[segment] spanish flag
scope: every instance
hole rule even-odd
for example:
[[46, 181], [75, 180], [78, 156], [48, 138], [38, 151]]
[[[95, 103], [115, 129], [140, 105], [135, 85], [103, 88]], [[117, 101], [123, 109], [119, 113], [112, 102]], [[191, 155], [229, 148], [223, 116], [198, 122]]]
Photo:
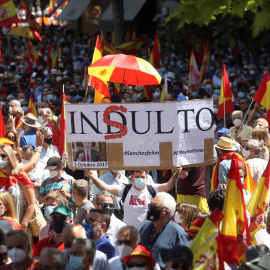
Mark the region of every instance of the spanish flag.
[[200, 81], [202, 82], [205, 76], [207, 75], [208, 71], [209, 64], [210, 58], [210, 53], [209, 42], [208, 40], [206, 45], [204, 54], [202, 63], [200, 71]]
[[222, 223], [221, 234], [223, 250], [224, 261], [228, 263], [237, 263], [241, 264], [245, 263], [246, 259], [245, 254], [247, 247], [251, 245], [245, 204], [244, 199], [243, 190], [240, 178], [240, 175], [238, 167], [238, 161], [235, 153], [232, 157], [232, 161], [230, 170], [228, 174], [228, 179], [224, 203], [223, 213], [224, 217]]
[[0, 5], [0, 27], [10, 27], [13, 23], [17, 23], [18, 21], [18, 19], [16, 9], [14, 4], [12, 0], [1, 0]]
[[270, 86], [269, 75], [268, 70], [265, 74], [263, 79], [259, 87], [255, 96], [254, 97], [254, 101], [255, 101], [260, 104], [264, 107], [266, 108], [267, 116], [267, 121], [270, 122]]
[[38, 117], [38, 115], [35, 104], [33, 98], [32, 93], [29, 100], [28, 111], [28, 113], [32, 113], [35, 117]]
[[195, 56], [193, 51], [192, 49], [190, 56], [189, 74], [189, 82], [188, 84], [190, 88], [194, 88], [199, 84], [200, 80], [200, 75], [196, 61]]
[[9, 146], [14, 144], [15, 142], [5, 137], [1, 137], [0, 140], [0, 145], [9, 145]]
[[224, 263], [222, 255], [222, 251], [220, 239], [219, 228], [223, 215], [217, 207], [206, 220], [202, 226], [194, 239], [191, 244], [190, 248], [193, 254], [193, 269], [199, 270], [210, 269], [215, 270], [219, 269], [220, 270], [224, 270]]
[[252, 244], [257, 244], [256, 240], [254, 236], [257, 231], [261, 229], [262, 229], [264, 222], [264, 215], [267, 203], [268, 196], [269, 190], [270, 178], [269, 163], [270, 165], [269, 161], [268, 164], [257, 185], [248, 203], [247, 207], [246, 207], [250, 214], [250, 217], [251, 223], [249, 227], [250, 236]]
[[[219, 119], [223, 117], [227, 114], [234, 111], [234, 106], [232, 101], [234, 98], [231, 88], [229, 80], [227, 74], [226, 69], [224, 64], [223, 69], [222, 83], [221, 85], [219, 103], [217, 119]], [[224, 116], [224, 112], [225, 110], [225, 114]]]
[[104, 55], [117, 54], [119, 53], [113, 46], [106, 43], [104, 43], [103, 49]]
[[22, 121], [20, 119], [15, 127], [15, 128], [17, 131], [22, 124]]
[[[95, 89], [95, 98], [94, 103], [101, 103], [102, 99], [105, 97], [110, 97], [110, 95], [108, 87], [107, 82], [103, 81], [100, 79], [96, 77], [89, 75], [88, 80], [88, 84], [94, 87]], [[92, 63], [96, 62], [96, 61], [102, 57], [101, 49], [100, 44], [99, 36], [98, 35], [96, 42], [96, 44], [92, 60]]]
[[153, 49], [151, 53], [150, 60], [150, 64], [156, 68], [160, 68], [160, 64], [161, 54], [160, 45], [158, 36], [158, 32], [156, 32], [156, 33]]
[[127, 42], [126, 42], [118, 46], [116, 49], [126, 54], [131, 54], [136, 55], [139, 51], [142, 46], [143, 42], [144, 42], [145, 38], [142, 38]]

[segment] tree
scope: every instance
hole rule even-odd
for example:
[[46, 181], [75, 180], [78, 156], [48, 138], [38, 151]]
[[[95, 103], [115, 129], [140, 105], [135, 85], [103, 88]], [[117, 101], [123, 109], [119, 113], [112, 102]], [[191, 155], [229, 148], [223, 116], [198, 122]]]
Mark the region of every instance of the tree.
[[251, 12], [255, 14], [253, 23], [252, 27], [253, 37], [257, 36], [261, 31], [270, 29], [270, 1], [266, 0], [200, 0], [180, 0], [178, 8], [166, 19], [166, 23], [173, 19], [177, 19], [178, 23], [178, 27], [181, 28], [186, 24], [196, 23], [200, 26], [208, 25], [211, 22], [221, 16], [225, 16], [229, 15], [234, 16], [243, 17], [246, 12]]

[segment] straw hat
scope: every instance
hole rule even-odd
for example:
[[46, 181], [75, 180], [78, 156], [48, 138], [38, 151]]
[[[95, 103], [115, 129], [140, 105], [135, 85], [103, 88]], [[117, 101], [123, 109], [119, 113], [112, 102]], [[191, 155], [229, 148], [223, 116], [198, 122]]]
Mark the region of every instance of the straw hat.
[[32, 113], [28, 113], [25, 119], [22, 119], [21, 121], [28, 126], [36, 128], [40, 128], [41, 126], [41, 125], [37, 120], [37, 119]]
[[228, 151], [236, 151], [237, 149], [237, 148], [233, 146], [233, 140], [229, 138], [225, 137], [220, 137], [220, 139], [218, 141], [217, 145], [215, 145], [216, 148]]

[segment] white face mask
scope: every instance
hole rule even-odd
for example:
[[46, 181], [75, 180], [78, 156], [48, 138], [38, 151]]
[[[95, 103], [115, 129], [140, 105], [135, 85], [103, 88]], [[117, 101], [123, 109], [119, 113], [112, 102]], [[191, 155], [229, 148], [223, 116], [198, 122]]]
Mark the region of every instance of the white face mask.
[[130, 255], [133, 250], [133, 248], [124, 244], [120, 245], [116, 245], [116, 248], [117, 252], [122, 259], [127, 256]]
[[11, 114], [13, 109], [14, 108], [10, 106], [9, 109], [9, 113]]
[[263, 126], [257, 124], [254, 128], [263, 128]]
[[242, 122], [243, 121], [239, 119], [235, 119], [233, 122], [234, 126], [238, 127], [241, 126]]
[[50, 175], [50, 178], [54, 178], [58, 175], [58, 171], [49, 171]]
[[181, 224], [183, 223], [184, 219], [185, 218], [181, 219], [180, 217], [180, 213], [178, 212], [176, 212], [174, 216], [174, 219], [176, 223]]
[[214, 108], [213, 112], [215, 113], [213, 114], [218, 114], [218, 108]]
[[4, 206], [0, 206], [0, 216], [4, 215], [5, 211], [5, 207]]
[[131, 268], [127, 267], [126, 270], [144, 270], [147, 268], [145, 267], [133, 267]]
[[249, 151], [244, 148], [242, 150], [242, 154], [244, 158], [246, 158], [250, 155], [250, 151]]
[[9, 257], [12, 261], [14, 263], [22, 262], [25, 258], [26, 256], [26, 252], [24, 250], [14, 247], [16, 248], [13, 248], [9, 250], [8, 249], [8, 253], [7, 251]]
[[26, 159], [22, 159], [22, 163], [25, 164], [29, 162], [30, 161]]

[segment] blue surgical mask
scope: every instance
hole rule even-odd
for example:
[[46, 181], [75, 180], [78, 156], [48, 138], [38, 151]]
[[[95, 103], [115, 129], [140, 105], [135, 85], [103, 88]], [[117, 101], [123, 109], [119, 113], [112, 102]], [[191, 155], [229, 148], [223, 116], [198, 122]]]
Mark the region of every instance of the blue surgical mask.
[[166, 67], [161, 67], [160, 70], [160, 72], [165, 73], [166, 71]]
[[19, 99], [20, 103], [21, 103], [26, 99]]
[[214, 71], [215, 67], [214, 66], [210, 66], [209, 69], [210, 71]]
[[22, 108], [24, 112], [24, 114], [27, 114], [28, 110], [28, 107], [26, 106], [22, 106]]
[[121, 170], [111, 170], [115, 173], [117, 173]]
[[175, 65], [175, 61], [170, 61], [170, 65], [173, 66]]
[[87, 237], [91, 239], [92, 234], [93, 232], [93, 228], [92, 224], [86, 221], [82, 223], [83, 228], [84, 227], [86, 234]]
[[80, 270], [84, 268], [84, 266], [82, 262], [83, 261], [83, 257], [79, 256], [75, 256], [71, 255], [69, 260], [69, 264], [71, 268], [72, 269], [76, 270]]
[[146, 183], [146, 179], [144, 178], [135, 178], [135, 182], [134, 183], [136, 187], [140, 189], [144, 188]]
[[137, 94], [135, 94], [135, 97], [134, 95], [135, 99], [141, 99], [141, 93]]
[[47, 96], [47, 100], [50, 101], [52, 101], [54, 97], [52, 94], [48, 94]]

